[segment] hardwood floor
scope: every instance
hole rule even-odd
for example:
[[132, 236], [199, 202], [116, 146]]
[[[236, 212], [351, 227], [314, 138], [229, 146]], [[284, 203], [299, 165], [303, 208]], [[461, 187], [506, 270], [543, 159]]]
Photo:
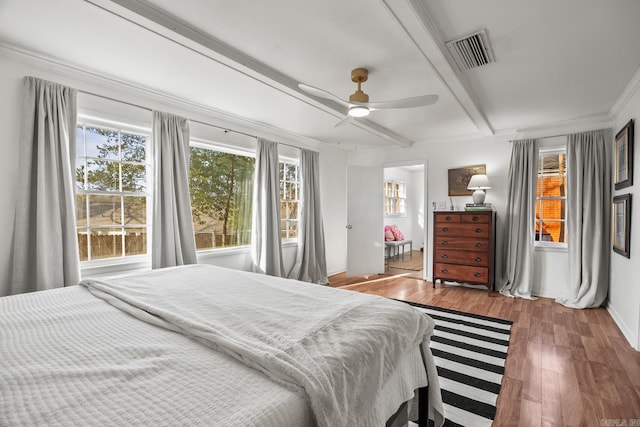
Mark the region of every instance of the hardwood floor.
[[438, 284], [434, 290], [431, 283], [399, 275], [380, 275], [369, 277], [346, 278], [343, 273], [330, 277], [330, 286], [511, 320], [514, 322], [501, 390], [497, 403], [497, 413], [493, 426], [640, 426], [640, 354], [630, 346], [605, 308], [581, 310], [569, 309], [545, 297], [534, 300], [513, 299], [494, 293], [489, 296], [485, 288], [474, 288]]

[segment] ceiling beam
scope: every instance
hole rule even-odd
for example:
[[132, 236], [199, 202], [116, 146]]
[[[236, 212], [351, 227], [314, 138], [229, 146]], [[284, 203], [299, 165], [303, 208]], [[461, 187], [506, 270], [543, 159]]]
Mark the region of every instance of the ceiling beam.
[[483, 136], [493, 136], [495, 132], [485, 115], [480, 108], [471, 88], [463, 74], [457, 72], [454, 59], [449, 52], [441, 35], [431, 17], [424, 0], [382, 0], [387, 9], [417, 47], [424, 57], [430, 68], [429, 72], [433, 72], [447, 88]]
[[[338, 120], [342, 119], [347, 113], [347, 109], [343, 106], [330, 100], [313, 97], [298, 88], [298, 82], [285, 74], [247, 55], [230, 45], [214, 37], [167, 13], [144, 0], [84, 0], [117, 16], [167, 39], [220, 64], [230, 68], [244, 75], [333, 116]], [[351, 124], [370, 134], [381, 138], [401, 147], [409, 147], [414, 142], [380, 125], [368, 120], [360, 120]]]

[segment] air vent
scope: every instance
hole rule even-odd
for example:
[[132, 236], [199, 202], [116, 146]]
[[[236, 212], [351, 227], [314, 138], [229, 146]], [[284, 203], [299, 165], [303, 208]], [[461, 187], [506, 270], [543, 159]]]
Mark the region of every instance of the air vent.
[[446, 42], [446, 44], [461, 71], [469, 70], [494, 62], [494, 60], [486, 30], [483, 29], [460, 38]]

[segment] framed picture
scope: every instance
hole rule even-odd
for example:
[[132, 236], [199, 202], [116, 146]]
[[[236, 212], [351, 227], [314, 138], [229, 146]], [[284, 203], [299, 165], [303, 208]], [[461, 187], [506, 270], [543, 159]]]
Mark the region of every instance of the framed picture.
[[623, 195], [615, 196], [613, 199], [613, 234], [613, 251], [630, 259], [630, 238], [631, 216], [631, 194], [625, 194]]
[[633, 184], [633, 153], [634, 127], [633, 118], [616, 134], [615, 141], [615, 178], [614, 182], [616, 190], [628, 187]]
[[448, 169], [448, 196], [465, 196], [473, 194], [473, 190], [467, 190], [467, 186], [471, 176], [478, 174], [486, 174], [486, 165], [477, 165], [460, 168], [452, 169]]

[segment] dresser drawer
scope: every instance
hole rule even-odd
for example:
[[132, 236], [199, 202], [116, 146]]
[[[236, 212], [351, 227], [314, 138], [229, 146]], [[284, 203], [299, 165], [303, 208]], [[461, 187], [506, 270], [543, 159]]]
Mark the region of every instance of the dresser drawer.
[[451, 250], [435, 250], [435, 259], [439, 262], [446, 263], [461, 264], [469, 266], [480, 266], [487, 267], [489, 264], [489, 258], [487, 254], [480, 252], [459, 251]]
[[487, 251], [489, 248], [489, 241], [485, 239], [449, 236], [443, 237], [436, 237], [434, 241], [434, 250], [442, 249], [465, 250], [483, 252]]
[[490, 228], [489, 224], [457, 224], [453, 223], [449, 224], [437, 223], [435, 226], [435, 237], [452, 236], [463, 236], [469, 238], [488, 238]]
[[436, 263], [433, 275], [436, 278], [447, 280], [463, 282], [467, 282], [488, 283], [489, 279], [489, 269], [485, 267], [468, 266], [440, 263]]
[[461, 221], [461, 216], [463, 215], [458, 214], [440, 213], [436, 213], [435, 216], [435, 222], [438, 223], [460, 223]]
[[464, 223], [485, 224], [489, 224], [491, 221], [491, 217], [490, 215], [482, 214], [464, 214], [466, 215], [461, 215], [461, 222]]

